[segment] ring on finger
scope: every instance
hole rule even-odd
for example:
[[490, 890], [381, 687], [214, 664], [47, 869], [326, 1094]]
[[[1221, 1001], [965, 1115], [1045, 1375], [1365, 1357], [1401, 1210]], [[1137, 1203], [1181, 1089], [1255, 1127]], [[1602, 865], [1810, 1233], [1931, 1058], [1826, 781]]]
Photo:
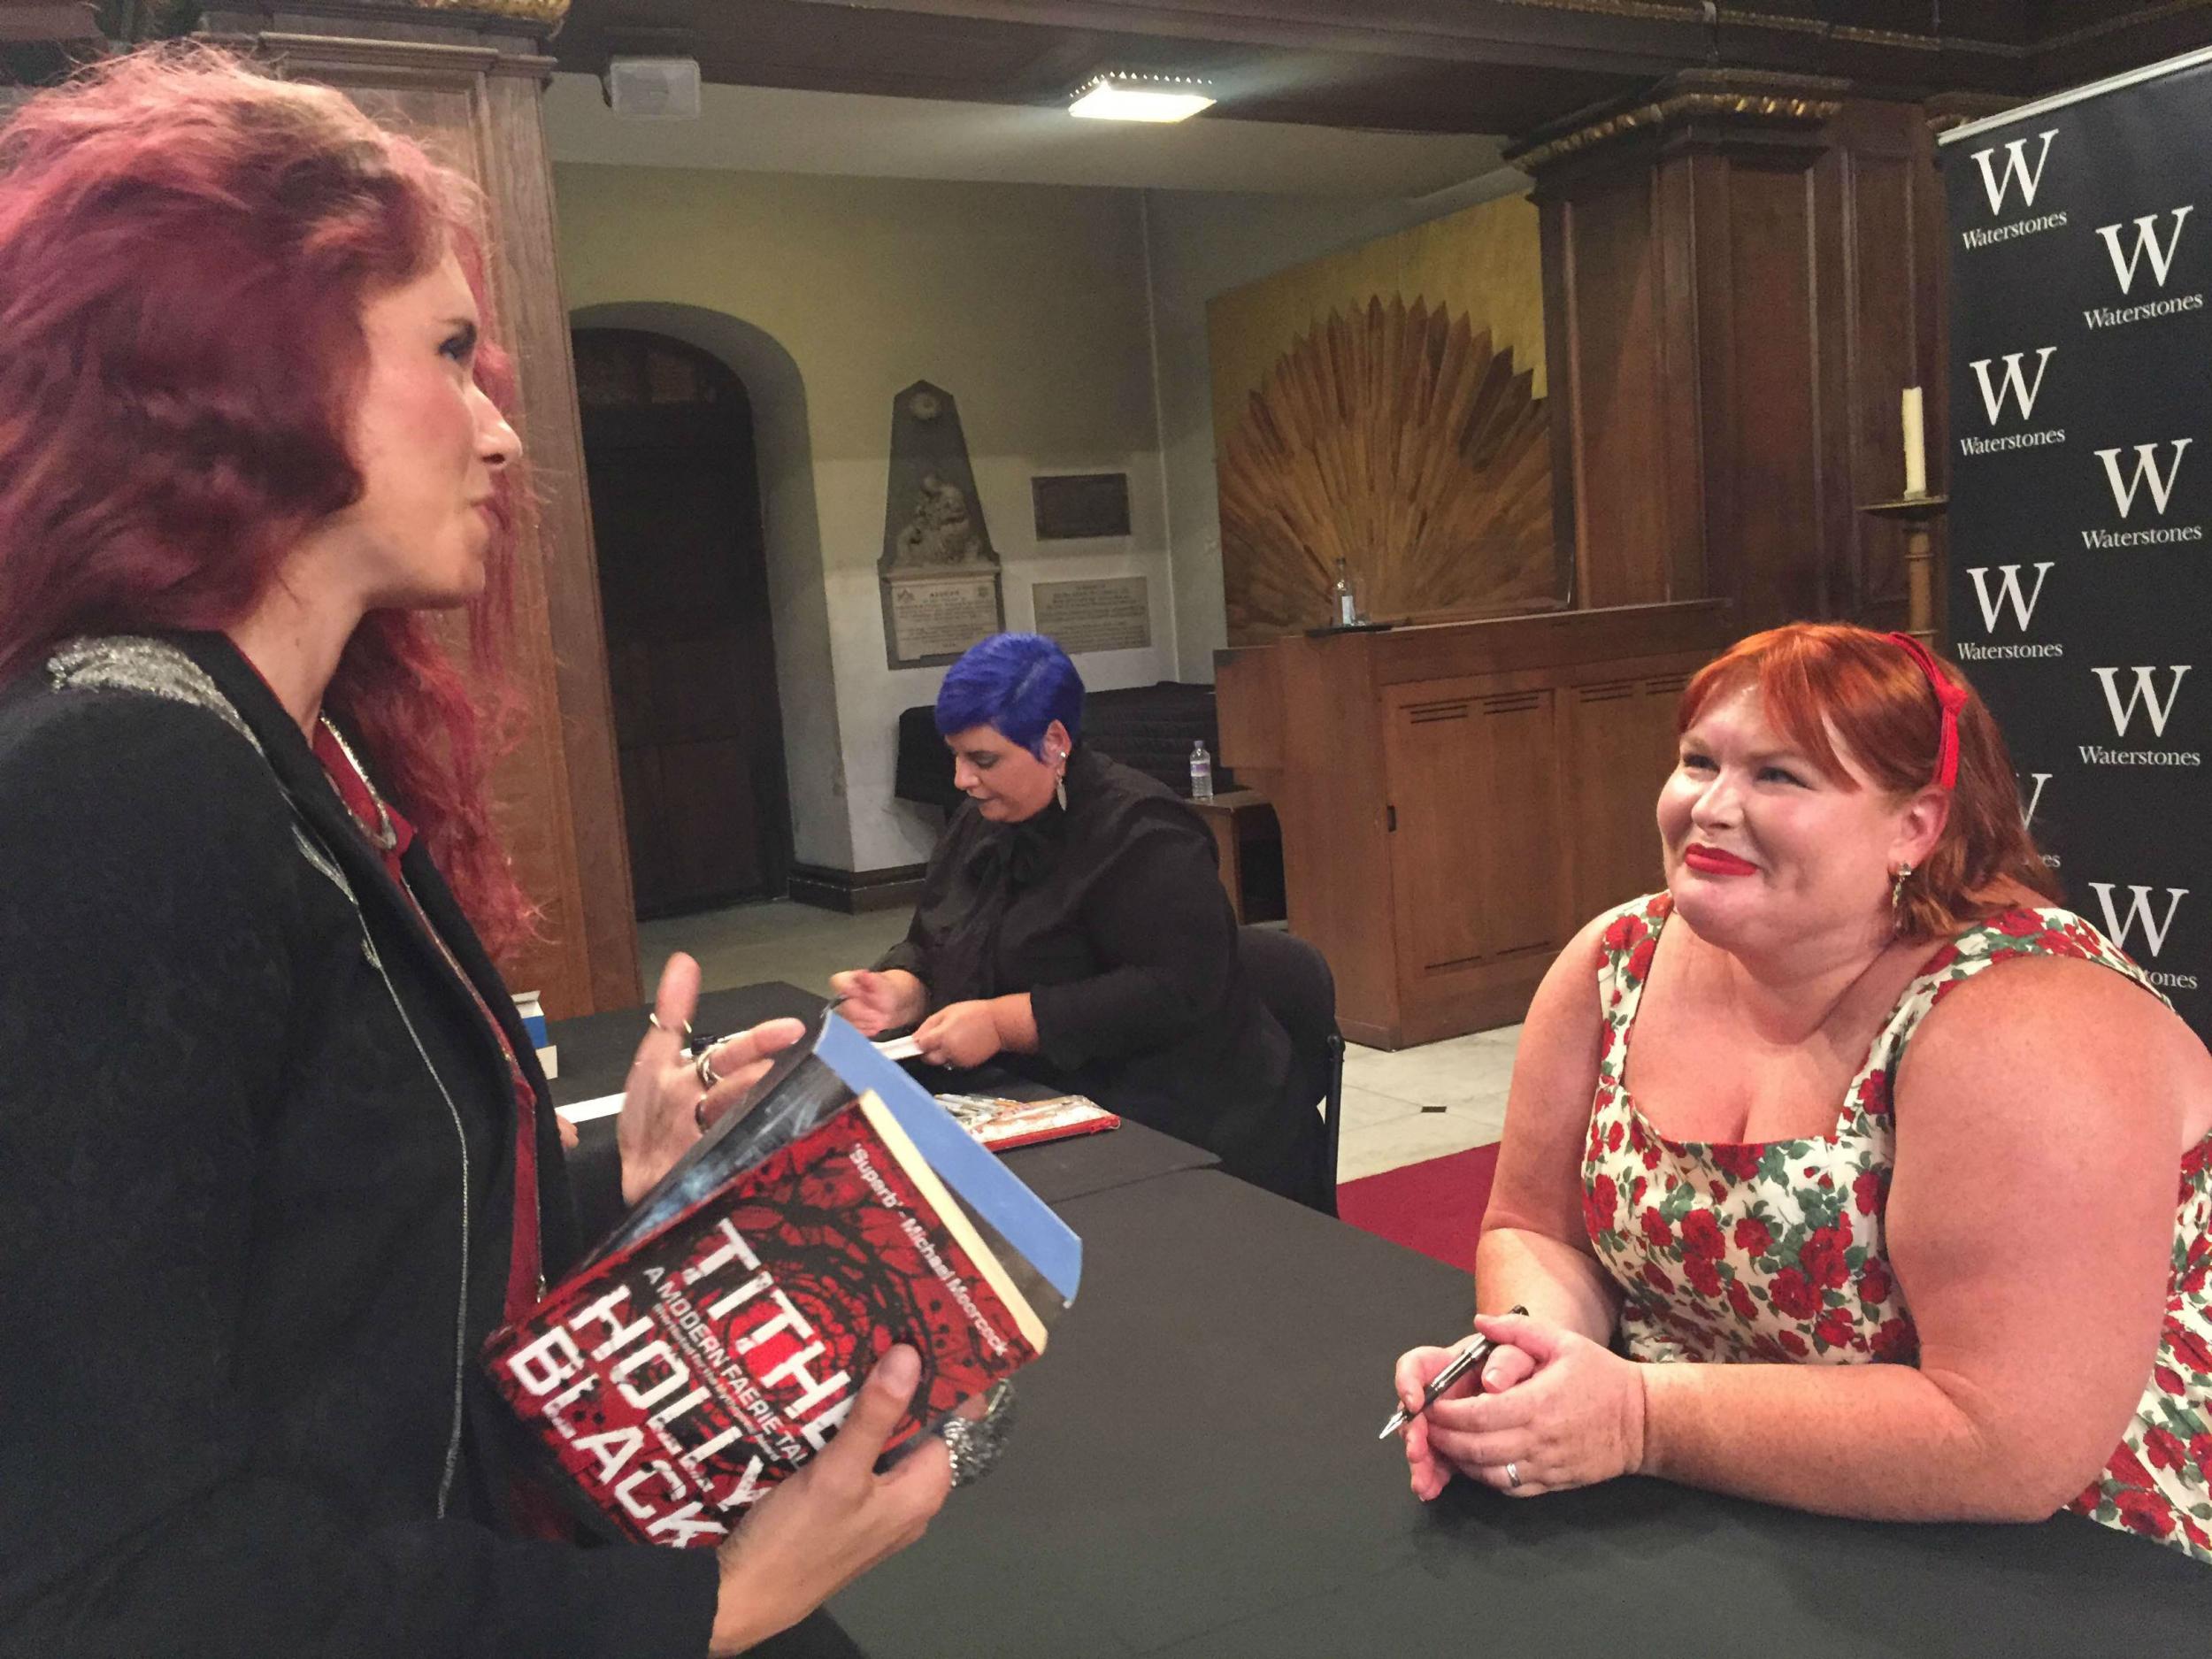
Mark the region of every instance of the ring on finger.
[[[669, 1033], [672, 1028], [659, 1020], [656, 1012], [649, 1012], [649, 1025], [654, 1030]], [[680, 1022], [682, 1041], [687, 1044], [693, 1036], [693, 1028], [689, 1021]]]
[[694, 1069], [703, 1091], [711, 1091], [722, 1079], [711, 1065], [712, 1048], [701, 1050], [695, 1059]]
[[1515, 1462], [1509, 1461], [1503, 1467], [1510, 1488], [1518, 1488], [1522, 1484], [1522, 1478], [1518, 1475]]

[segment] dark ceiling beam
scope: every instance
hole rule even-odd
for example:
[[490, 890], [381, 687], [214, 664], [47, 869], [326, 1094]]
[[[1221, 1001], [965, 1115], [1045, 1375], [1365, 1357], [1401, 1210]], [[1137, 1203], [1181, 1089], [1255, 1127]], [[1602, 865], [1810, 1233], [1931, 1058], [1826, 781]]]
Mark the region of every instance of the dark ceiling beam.
[[2130, 5], [2117, 14], [2085, 21], [2074, 8], [2053, 7], [2049, 27], [2038, 43], [2033, 63], [2033, 80], [2038, 90], [2051, 90], [2091, 81], [2212, 44], [2212, 0], [2167, 0], [2162, 4]]
[[1842, 76], [1866, 91], [1918, 96], [1939, 90], [2039, 91], [2212, 42], [2212, 0], [2074, 0], [2034, 6], [2015, 0], [1827, 0], [1809, 10], [1794, 0], [1719, 4], [1710, 19], [1697, 0], [803, 0], [852, 9], [1288, 48], [1654, 77], [1706, 65]]
[[1571, 12], [1531, 0], [803, 0], [806, 4], [862, 10], [1284, 48], [1653, 76], [1705, 61], [1709, 35], [1696, 6], [1626, 0], [1586, 0], [1589, 10]]

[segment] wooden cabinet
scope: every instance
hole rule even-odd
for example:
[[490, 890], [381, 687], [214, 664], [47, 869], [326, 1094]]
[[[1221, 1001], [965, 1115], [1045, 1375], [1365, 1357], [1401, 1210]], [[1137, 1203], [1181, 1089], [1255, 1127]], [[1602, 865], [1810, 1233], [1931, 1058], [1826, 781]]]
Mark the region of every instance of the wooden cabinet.
[[1217, 680], [1223, 760], [1274, 803], [1282, 829], [1290, 927], [1324, 949], [1338, 976], [1340, 1023], [1355, 1041], [1391, 1048], [1517, 1021], [1555, 955], [1588, 917], [1660, 882], [1655, 796], [1672, 762], [1674, 707], [1687, 677], [1730, 636], [1724, 603], [1697, 602], [1283, 641], [1222, 654]]

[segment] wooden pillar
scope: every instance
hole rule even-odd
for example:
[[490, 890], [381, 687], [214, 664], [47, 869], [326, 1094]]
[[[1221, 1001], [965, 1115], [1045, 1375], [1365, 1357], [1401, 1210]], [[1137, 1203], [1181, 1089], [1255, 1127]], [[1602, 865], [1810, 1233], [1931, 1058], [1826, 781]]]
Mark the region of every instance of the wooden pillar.
[[546, 1013], [557, 1018], [639, 1002], [635, 927], [569, 332], [556, 262], [551, 171], [540, 111], [553, 65], [539, 48], [566, 11], [569, 0], [480, 0], [466, 12], [401, 0], [215, 2], [204, 12], [203, 35], [257, 51], [288, 74], [339, 87], [380, 122], [411, 134], [483, 190], [488, 221], [491, 332], [515, 356], [519, 386], [516, 422], [534, 467], [536, 500], [527, 507], [518, 573], [515, 678], [527, 707], [523, 740], [494, 776], [498, 824], [528, 892], [543, 910], [542, 936], [501, 964], [516, 988], [541, 990]]
[[1579, 607], [1719, 597], [1733, 602], [1740, 632], [1800, 618], [1845, 618], [1901, 627], [1907, 595], [1902, 526], [1861, 515], [1859, 504], [1902, 493], [1898, 394], [1906, 384], [1925, 388], [1931, 452], [1940, 458], [1947, 427], [1941, 333], [1942, 212], [1926, 111], [1918, 105], [1855, 98], [1847, 82], [1700, 70], [1669, 78], [1641, 101], [1532, 136], [1514, 156], [1535, 177], [1540, 213], [1559, 532], [1572, 546]]

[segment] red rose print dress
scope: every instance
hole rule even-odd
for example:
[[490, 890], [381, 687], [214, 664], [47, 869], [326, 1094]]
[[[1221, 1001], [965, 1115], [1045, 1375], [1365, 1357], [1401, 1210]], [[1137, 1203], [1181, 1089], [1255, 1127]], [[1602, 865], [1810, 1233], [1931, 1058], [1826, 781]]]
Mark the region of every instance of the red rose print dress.
[[[1894, 1150], [1890, 1084], [1916, 1025], [1955, 985], [1990, 967], [2023, 956], [2062, 956], [2099, 962], [2151, 988], [2140, 971], [2088, 923], [2065, 910], [2016, 909], [1939, 949], [1906, 990], [1847, 1089], [1834, 1131], [1822, 1138], [1740, 1144], [1681, 1142], [1656, 1134], [1631, 1102], [1623, 1080], [1631, 1028], [1671, 900], [1663, 892], [1622, 908], [1606, 929], [1599, 985], [1606, 1026], [1584, 1170], [1585, 1224], [1599, 1257], [1624, 1289], [1621, 1333], [1629, 1356], [1643, 1361], [1916, 1362], [1917, 1334], [1885, 1253], [1884, 1219]], [[2099, 1479], [2069, 1507], [2100, 1522], [2157, 1540], [2211, 1564], [2212, 1561], [2212, 1135], [2180, 1164], [2169, 1301], [2160, 1348], [2132, 1419]]]

